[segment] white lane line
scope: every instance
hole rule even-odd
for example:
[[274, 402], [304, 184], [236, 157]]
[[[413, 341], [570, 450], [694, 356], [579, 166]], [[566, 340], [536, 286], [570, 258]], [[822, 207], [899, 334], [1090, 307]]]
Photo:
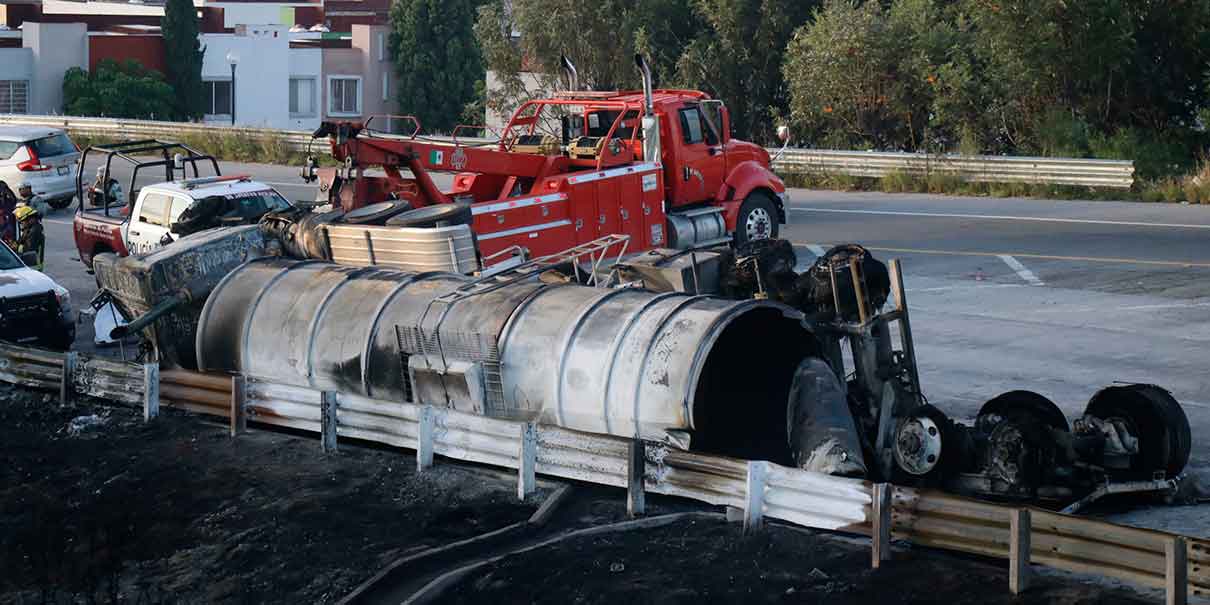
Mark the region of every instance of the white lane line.
[[1034, 286], [1042, 286], [1045, 284], [1036, 275], [1011, 255], [997, 255], [1001, 260], [1017, 273], [1018, 276], [1028, 283]]
[[1183, 406], [1188, 406], [1206, 408], [1210, 408], [1210, 404], [1199, 402], [1193, 401], [1177, 400]]
[[817, 257], [821, 257], [827, 252], [823, 246], [816, 244], [804, 244], [804, 248], [805, 247], [813, 254]]
[[1210, 225], [1107, 220], [1097, 219], [1079, 219], [1027, 216], [989, 215], [958, 213], [921, 212], [878, 210], [841, 209], [810, 207], [791, 207], [790, 211], [799, 212], [832, 213], [901, 216], [914, 216], [936, 218], [961, 218], [966, 219], [1066, 223], [1145, 227], [1180, 228], [1210, 230]]
[[73, 221], [68, 221], [56, 219], [43, 218], [43, 222], [50, 223], [66, 225], [70, 226], [73, 225]]

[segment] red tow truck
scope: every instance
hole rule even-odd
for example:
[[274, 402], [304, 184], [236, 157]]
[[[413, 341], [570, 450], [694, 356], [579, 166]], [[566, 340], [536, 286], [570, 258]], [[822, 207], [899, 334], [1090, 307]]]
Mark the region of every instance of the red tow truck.
[[[318, 180], [332, 203], [347, 212], [390, 201], [416, 209], [447, 204], [468, 205], [483, 258], [520, 245], [535, 257], [550, 254], [612, 234], [630, 235], [629, 251], [663, 248], [683, 249], [775, 237], [785, 220], [785, 185], [770, 169], [770, 157], [763, 147], [731, 137], [727, 107], [702, 92], [689, 90], [653, 90], [647, 63], [640, 56], [635, 58], [643, 77], [644, 91], [575, 91], [574, 67], [568, 70], [573, 90], [524, 103], [513, 115], [498, 143], [487, 146], [458, 142], [456, 129], [453, 143], [419, 137], [419, 124], [409, 116], [391, 118], [411, 122], [413, 132], [402, 135], [376, 130], [375, 117], [365, 122], [324, 122], [314, 136], [327, 139], [342, 168], [318, 169], [312, 160], [303, 171], [304, 180]], [[430, 176], [434, 172], [455, 172], [452, 189], [441, 191]], [[366, 176], [365, 169], [380, 169], [385, 176]]]

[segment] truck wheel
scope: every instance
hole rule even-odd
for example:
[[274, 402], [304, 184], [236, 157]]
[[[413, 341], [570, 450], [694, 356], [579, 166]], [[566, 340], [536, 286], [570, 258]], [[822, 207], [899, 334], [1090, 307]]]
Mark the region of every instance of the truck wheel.
[[1119, 386], [1110, 386], [1096, 393], [1089, 402], [1085, 414], [1107, 421], [1121, 420], [1138, 439], [1139, 454], [1133, 457], [1130, 472], [1142, 475], [1148, 475], [1162, 470], [1169, 479], [1178, 476], [1188, 462], [1191, 448], [1191, 430], [1187, 417], [1180, 405], [1166, 390], [1154, 385], [1134, 384]]
[[925, 487], [941, 486], [960, 466], [960, 460], [965, 457], [968, 449], [964, 442], [964, 436], [951, 419], [936, 407], [927, 404], [919, 407], [900, 421], [894, 432], [890, 446], [895, 460], [890, 481], [896, 484]]
[[344, 214], [342, 222], [350, 224], [383, 225], [388, 219], [405, 212], [411, 210], [411, 205], [405, 201], [388, 201], [367, 205]]
[[74, 202], [75, 198], [73, 197], [68, 197], [64, 198], [60, 198], [51, 200], [47, 203], [50, 207], [57, 210], [66, 208]]
[[778, 237], [779, 233], [778, 213], [774, 201], [764, 192], [758, 191], [750, 194], [741, 205], [736, 222], [736, 229], [734, 235], [734, 244], [738, 246], [754, 240]]
[[439, 204], [418, 208], [396, 215], [387, 221], [387, 226], [404, 227], [432, 227], [442, 223], [449, 225], [471, 224], [472, 218], [472, 210], [470, 204], [458, 203], [450, 203], [448, 204]]

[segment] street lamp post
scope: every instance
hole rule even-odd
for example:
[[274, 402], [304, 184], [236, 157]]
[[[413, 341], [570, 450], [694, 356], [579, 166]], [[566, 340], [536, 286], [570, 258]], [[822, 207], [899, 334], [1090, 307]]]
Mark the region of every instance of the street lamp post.
[[239, 56], [235, 51], [231, 51], [226, 54], [226, 59], [230, 66], [231, 70], [231, 96], [230, 101], [231, 105], [230, 109], [231, 113], [231, 125], [235, 126], [236, 92], [236, 68], [239, 62]]

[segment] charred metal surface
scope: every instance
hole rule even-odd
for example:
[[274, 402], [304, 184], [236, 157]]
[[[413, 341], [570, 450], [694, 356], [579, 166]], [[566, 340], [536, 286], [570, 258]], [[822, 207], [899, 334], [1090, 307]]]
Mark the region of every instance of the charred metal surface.
[[179, 305], [147, 327], [148, 339], [156, 344], [161, 360], [193, 370], [197, 367], [194, 346], [198, 317], [207, 294], [236, 267], [250, 259], [264, 255], [266, 241], [255, 225], [214, 229], [184, 237], [170, 245], [145, 256], [118, 257], [110, 254], [100, 255], [94, 260], [94, 268], [99, 286], [111, 294], [116, 304], [127, 317], [132, 318], [142, 315], [165, 300], [179, 295], [184, 288], [190, 289], [189, 302]]

